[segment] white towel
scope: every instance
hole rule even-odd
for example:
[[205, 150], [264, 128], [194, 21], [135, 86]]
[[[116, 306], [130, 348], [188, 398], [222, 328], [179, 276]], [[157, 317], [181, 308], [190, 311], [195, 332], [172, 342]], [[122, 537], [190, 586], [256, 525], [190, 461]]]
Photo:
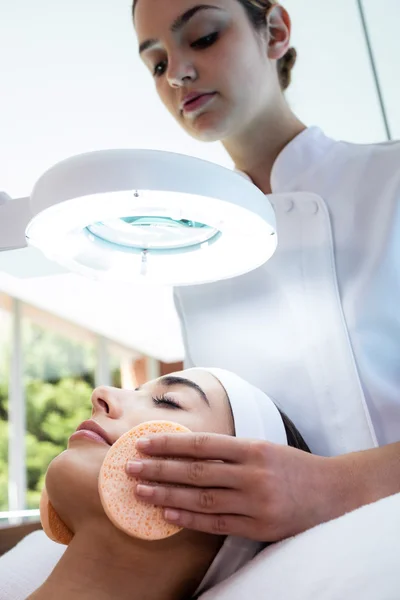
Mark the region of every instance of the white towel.
[[203, 595], [200, 600], [375, 600], [400, 600], [400, 493], [370, 505], [361, 508], [340, 518], [318, 526], [304, 533], [268, 547], [241, 570], [228, 579]]
[[50, 574], [62, 555], [65, 551], [66, 547], [53, 542], [40, 530], [32, 533], [27, 536], [12, 549], [0, 558], [0, 600], [24, 600], [40, 586]]

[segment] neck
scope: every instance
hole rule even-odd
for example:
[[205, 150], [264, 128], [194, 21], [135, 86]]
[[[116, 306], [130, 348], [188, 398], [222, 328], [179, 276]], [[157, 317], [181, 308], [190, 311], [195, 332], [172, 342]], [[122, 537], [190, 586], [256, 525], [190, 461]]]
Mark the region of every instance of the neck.
[[272, 193], [271, 182], [271, 174], [273, 166], [278, 156], [288, 143], [306, 128], [291, 111], [285, 101], [282, 101], [273, 114], [264, 114], [244, 131], [223, 141], [223, 145], [235, 164], [235, 168], [247, 174], [253, 182], [264, 194]]
[[116, 600], [175, 600], [191, 597], [200, 583], [222, 543], [222, 539], [203, 534], [195, 534], [184, 531], [171, 538], [157, 542], [144, 542], [131, 538], [116, 530], [100, 528], [101, 533], [92, 529], [77, 534], [45, 583], [29, 599], [32, 600]]

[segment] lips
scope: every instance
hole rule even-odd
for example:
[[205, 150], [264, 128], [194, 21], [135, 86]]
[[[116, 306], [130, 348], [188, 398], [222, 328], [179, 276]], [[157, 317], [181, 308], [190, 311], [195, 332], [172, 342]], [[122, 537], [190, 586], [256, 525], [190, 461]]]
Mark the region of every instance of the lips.
[[90, 431], [96, 434], [104, 440], [111, 447], [113, 443], [103, 428], [99, 425], [93, 420], [87, 420], [80, 424], [75, 432], [82, 431]]
[[210, 97], [216, 94], [216, 92], [191, 92], [184, 98], [181, 104], [181, 110], [183, 110], [190, 107], [190, 105], [194, 103], [198, 100], [203, 97]]
[[185, 98], [184, 102], [183, 103], [183, 107], [185, 107], [191, 103], [206, 94], [189, 94], [189, 96]]

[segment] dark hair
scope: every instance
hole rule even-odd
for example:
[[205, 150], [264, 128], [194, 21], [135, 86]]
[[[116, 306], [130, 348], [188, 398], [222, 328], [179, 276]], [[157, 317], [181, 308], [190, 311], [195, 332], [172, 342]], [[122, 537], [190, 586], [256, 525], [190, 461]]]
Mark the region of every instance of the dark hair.
[[294, 424], [285, 413], [278, 409], [280, 413], [285, 429], [288, 442], [288, 446], [290, 446], [302, 450], [306, 452], [311, 453], [311, 451], [300, 433]]
[[[268, 12], [276, 2], [276, 0], [238, 0], [245, 10], [249, 18], [255, 29], [259, 30], [267, 26], [267, 16]], [[281, 88], [284, 92], [288, 88], [291, 82], [291, 71], [295, 64], [297, 56], [296, 50], [292, 46], [286, 53], [286, 54], [277, 61], [277, 67], [279, 80]], [[138, 0], [133, 0], [132, 9], [132, 15], [134, 16], [135, 8]]]

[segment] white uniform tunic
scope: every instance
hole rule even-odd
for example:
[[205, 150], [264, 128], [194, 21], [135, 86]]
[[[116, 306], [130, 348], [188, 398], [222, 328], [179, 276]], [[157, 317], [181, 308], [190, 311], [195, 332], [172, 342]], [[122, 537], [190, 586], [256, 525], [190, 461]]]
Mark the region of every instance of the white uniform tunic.
[[252, 273], [217, 283], [175, 289], [176, 304], [181, 320], [186, 350], [187, 365], [219, 367], [232, 370], [269, 394], [294, 422], [315, 453], [330, 456], [400, 441], [400, 142], [364, 146], [335, 141], [328, 138], [317, 128], [309, 128], [294, 139], [277, 158], [272, 174], [273, 204], [277, 217], [278, 249], [272, 259]]

